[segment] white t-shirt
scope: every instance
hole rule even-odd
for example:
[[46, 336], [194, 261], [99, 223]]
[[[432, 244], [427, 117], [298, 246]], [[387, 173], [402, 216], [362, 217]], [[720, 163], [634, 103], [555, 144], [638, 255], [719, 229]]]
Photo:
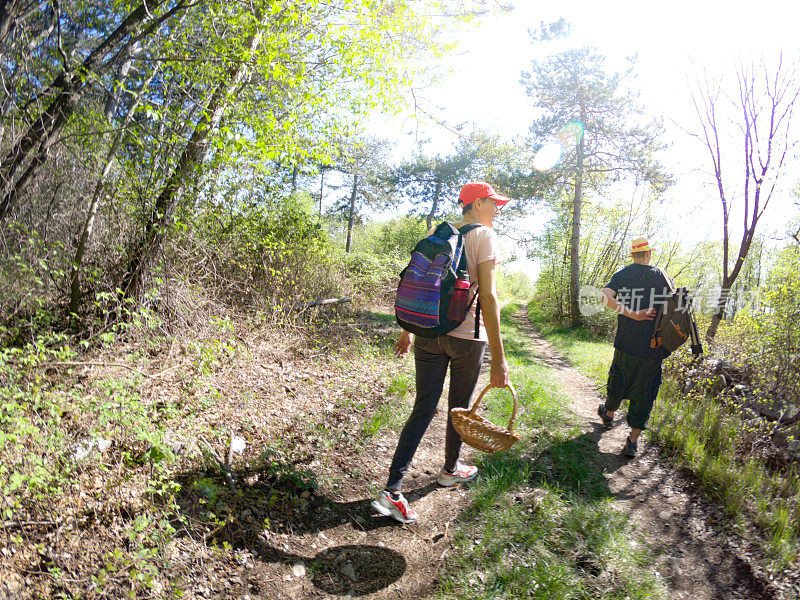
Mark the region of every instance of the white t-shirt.
[[[471, 283], [469, 300], [477, 293], [478, 281], [478, 265], [491, 259], [496, 265], [500, 263], [497, 251], [497, 234], [491, 227], [481, 226], [471, 230], [464, 236], [466, 253], [467, 269]], [[447, 334], [461, 339], [489, 341], [483, 323], [483, 313], [481, 313], [480, 321], [479, 337], [475, 339], [475, 317], [477, 302], [477, 298], [472, 303], [465, 320], [455, 329]]]

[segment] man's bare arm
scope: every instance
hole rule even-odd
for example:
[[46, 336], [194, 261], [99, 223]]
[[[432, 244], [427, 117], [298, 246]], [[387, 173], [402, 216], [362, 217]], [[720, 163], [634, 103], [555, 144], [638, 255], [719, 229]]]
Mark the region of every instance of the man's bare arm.
[[657, 312], [656, 308], [645, 309], [638, 311], [633, 311], [616, 300], [616, 291], [610, 288], [606, 287], [601, 290], [601, 300], [605, 305], [619, 314], [632, 319], [636, 321], [653, 320]]

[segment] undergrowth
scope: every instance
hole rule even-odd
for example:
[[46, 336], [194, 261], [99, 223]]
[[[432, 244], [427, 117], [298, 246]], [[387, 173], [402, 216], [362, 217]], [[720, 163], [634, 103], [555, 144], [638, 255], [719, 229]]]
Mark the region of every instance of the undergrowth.
[[[230, 312], [219, 315], [196, 315], [192, 328], [170, 335], [154, 315], [141, 308], [128, 319], [103, 328], [98, 336], [78, 338], [30, 326], [24, 337], [0, 330], [0, 338], [24, 341], [0, 347], [0, 550], [0, 580], [13, 597], [178, 597], [196, 584], [183, 563], [169, 559], [177, 539], [213, 546], [223, 555], [229, 554], [244, 512], [261, 527], [274, 530], [313, 502], [315, 485], [301, 465], [309, 451], [322, 458], [333, 448], [352, 447], [347, 426], [333, 428], [323, 419], [372, 409], [372, 389], [379, 384], [364, 376], [339, 377], [338, 373], [358, 374], [362, 365], [389, 353], [380, 328], [386, 324], [327, 312], [325, 318], [302, 329], [289, 323], [276, 335], [255, 316], [249, 318]], [[280, 383], [264, 373], [276, 372], [279, 380], [293, 374], [292, 363], [298, 352], [323, 359], [319, 372], [332, 378], [329, 398], [320, 398], [320, 410], [291, 416], [270, 440], [276, 446], [264, 453], [263, 432], [252, 422], [260, 415], [237, 408], [263, 395], [268, 403], [281, 402], [282, 396], [269, 396]], [[245, 439], [248, 449], [232, 469], [223, 468], [224, 448], [235, 432]], [[278, 388], [288, 398], [295, 394], [295, 383]], [[401, 397], [404, 383], [399, 378], [395, 394]], [[293, 436], [304, 445], [298, 449]]]

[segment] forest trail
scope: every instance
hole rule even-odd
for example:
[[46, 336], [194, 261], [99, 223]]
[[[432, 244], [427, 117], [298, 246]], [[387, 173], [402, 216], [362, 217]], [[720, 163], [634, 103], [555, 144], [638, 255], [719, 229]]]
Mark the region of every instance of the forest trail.
[[[442, 489], [435, 480], [443, 461], [446, 410], [443, 402], [421, 444], [406, 480], [404, 493], [420, 516], [416, 524], [404, 525], [375, 513], [370, 504], [385, 481], [398, 436], [396, 422], [365, 438], [359, 433], [379, 404], [397, 416], [399, 395], [387, 391], [386, 375], [409, 370], [410, 356], [402, 367], [387, 355], [397, 328], [390, 319], [365, 318], [355, 326], [340, 324], [333, 338], [371, 336], [385, 346], [380, 353], [354, 354], [348, 362], [314, 348], [308, 357], [298, 348], [294, 359], [272, 357], [277, 348], [267, 342], [263, 355], [255, 344], [217, 385], [228, 380], [231, 391], [223, 402], [213, 403], [191, 420], [226, 424], [248, 439], [248, 451], [231, 464], [239, 489], [233, 494], [217, 471], [187, 451], [180, 477], [183, 489], [178, 498], [182, 528], [166, 540], [156, 576], [168, 580], [189, 599], [295, 600], [358, 597], [377, 599], [424, 599], [436, 596], [446, 559], [453, 553], [454, 531], [462, 529], [473, 498], [468, 485]], [[627, 431], [622, 419], [610, 430], [602, 429], [595, 411], [603, 395], [532, 328], [524, 311], [511, 316], [527, 355], [551, 368], [576, 415], [569, 443], [587, 450], [610, 506], [631, 516], [638, 544], [648, 546], [671, 599], [689, 598], [703, 600], [784, 600], [775, 584], [757, 567], [742, 539], [730, 534], [723, 511], [704, 501], [688, 477], [681, 475], [655, 447], [644, 446], [637, 458], [625, 461], [619, 454]], [[143, 488], [122, 481], [88, 508], [89, 499], [66, 497], [82, 520], [70, 513], [52, 527], [31, 526], [24, 531], [29, 543], [16, 553], [0, 553], [0, 599], [57, 597], [43, 585], [53, 578], [45, 569], [52, 563], [70, 575], [61, 583], [65, 597], [120, 597], [133, 563], [124, 564], [116, 572], [105, 566], [114, 593], [95, 592], [91, 584], [99, 563], [108, 565], [132, 529], [125, 526], [148, 510]], [[152, 381], [162, 395], [174, 393], [182, 378], [176, 374], [173, 381]], [[161, 597], [162, 583], [156, 579], [142, 597]], [[319, 478], [319, 486], [303, 485], [305, 469]], [[273, 443], [288, 453], [267, 455], [266, 465], [261, 456]], [[461, 456], [473, 464], [478, 453], [465, 446]], [[488, 383], [488, 356], [478, 386]], [[549, 459], [546, 453], [533, 460], [541, 464]], [[414, 377], [404, 376], [410, 387]]]
[[[288, 598], [326, 598], [344, 595], [374, 598], [427, 598], [433, 596], [443, 562], [450, 551], [450, 526], [470, 504], [467, 487], [441, 488], [434, 481], [442, 460], [445, 414], [441, 407], [419, 448], [408, 476], [405, 493], [420, 517], [416, 524], [405, 526], [375, 514], [369, 507], [370, 482], [383, 481], [398, 437], [393, 431], [376, 438], [371, 448], [353, 459], [363, 476], [350, 481], [345, 489], [340, 489], [341, 501], [326, 504], [305, 530], [283, 538], [281, 551], [271, 559], [270, 577], [262, 578], [261, 597]], [[641, 443], [639, 456], [631, 461], [620, 456], [627, 430], [621, 410], [611, 431], [602, 429], [595, 411], [603, 395], [532, 328], [522, 312], [512, 319], [527, 335], [537, 358], [551, 368], [572, 400], [571, 408], [585, 431], [580, 442], [593, 445], [611, 497], [610, 506], [631, 516], [639, 542], [648, 546], [656, 560], [653, 566], [664, 579], [671, 599], [716, 600], [765, 600], [781, 597], [750, 558], [743, 543], [723, 533], [724, 514], [704, 501], [692, 483], [663, 458], [659, 449]], [[263, 560], [274, 550], [274, 546], [258, 552]], [[304, 576], [307, 566], [316, 573], [313, 578]], [[464, 457], [469, 461], [472, 450], [465, 446]]]
[[[443, 489], [436, 481], [443, 457], [445, 426], [444, 412], [441, 406], [420, 445], [404, 483], [404, 494], [419, 515], [418, 521], [410, 525], [402, 525], [390, 518], [377, 515], [370, 505], [380, 487], [375, 482], [384, 482], [397, 441], [397, 433], [389, 431], [374, 439], [370, 449], [349, 458], [351, 468], [361, 473], [361, 477], [352, 479], [340, 487], [335, 503], [324, 499], [302, 529], [253, 550], [264, 570], [258, 597], [302, 599], [349, 596], [388, 599], [428, 598], [434, 595], [442, 562], [450, 551], [450, 526], [469, 505], [468, 489], [458, 486]], [[461, 457], [469, 457], [470, 449], [466, 447]]]
[[780, 594], [760, 572], [741, 541], [723, 533], [723, 515], [720, 509], [704, 501], [693, 483], [664, 458], [659, 447], [650, 446], [644, 436], [640, 441], [639, 455], [633, 460], [620, 455], [628, 432], [624, 410], [617, 411], [612, 429], [604, 429], [597, 414], [598, 405], [604, 401], [603, 391], [571, 365], [555, 348], [533, 329], [523, 314], [513, 318], [517, 326], [526, 331], [538, 357], [550, 367], [572, 399], [571, 409], [583, 424], [585, 440], [596, 448], [597, 461], [602, 470], [612, 497], [611, 506], [630, 516], [639, 534], [657, 558], [654, 568], [664, 577], [671, 599], [718, 600], [752, 600], [777, 598]]

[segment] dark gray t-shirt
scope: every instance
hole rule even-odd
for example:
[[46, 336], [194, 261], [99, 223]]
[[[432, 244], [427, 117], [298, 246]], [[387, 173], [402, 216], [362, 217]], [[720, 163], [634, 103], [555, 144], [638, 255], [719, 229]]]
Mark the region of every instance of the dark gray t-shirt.
[[[606, 286], [615, 291], [617, 301], [633, 311], [659, 307], [669, 294], [669, 287], [662, 273], [656, 267], [633, 263], [616, 272]], [[618, 349], [628, 354], [642, 358], [662, 360], [670, 353], [662, 348], [654, 349], [649, 346], [655, 327], [654, 320], [644, 321], [636, 321], [626, 316], [618, 315], [618, 325], [614, 345]]]

